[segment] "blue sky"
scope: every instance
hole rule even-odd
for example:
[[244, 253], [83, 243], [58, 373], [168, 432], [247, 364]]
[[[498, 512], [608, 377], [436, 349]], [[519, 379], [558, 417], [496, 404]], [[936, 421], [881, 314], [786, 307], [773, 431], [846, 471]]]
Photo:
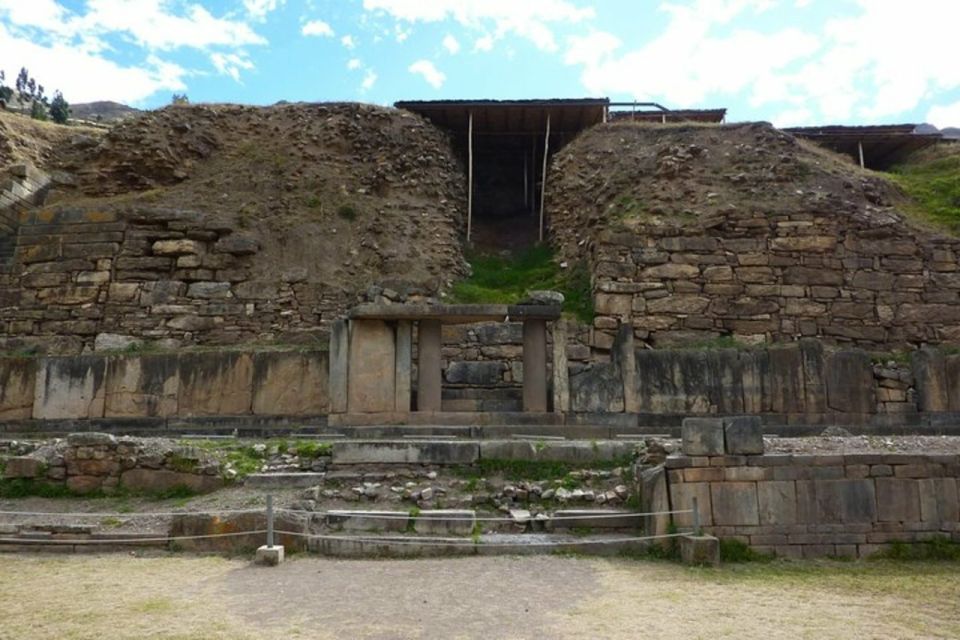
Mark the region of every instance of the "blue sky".
[[71, 103], [108, 98], [141, 107], [163, 106], [175, 92], [188, 94], [192, 102], [361, 101], [388, 105], [400, 99], [519, 98], [608, 96], [616, 100], [651, 100], [672, 108], [727, 107], [729, 121], [768, 120], [780, 125], [843, 123], [931, 122], [940, 127], [960, 125], [960, 42], [954, 33], [960, 25], [960, 3], [953, 0], [603, 0], [75, 0], [0, 0], [0, 66], [10, 78], [23, 65], [50, 91], [60, 88]]

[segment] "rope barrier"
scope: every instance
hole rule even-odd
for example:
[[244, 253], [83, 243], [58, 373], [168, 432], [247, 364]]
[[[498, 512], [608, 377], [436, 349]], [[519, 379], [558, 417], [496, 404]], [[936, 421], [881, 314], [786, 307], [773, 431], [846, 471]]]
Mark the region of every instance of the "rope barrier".
[[381, 544], [416, 545], [429, 544], [433, 546], [448, 547], [510, 547], [527, 548], [537, 546], [551, 546], [549, 547], [595, 545], [645, 541], [681, 537], [690, 533], [682, 532], [649, 536], [638, 536], [596, 539], [590, 540], [581, 539], [564, 541], [503, 542], [497, 541], [460, 541], [448, 538], [423, 537], [417, 538], [380, 538], [365, 536], [343, 536], [320, 534], [310, 534], [276, 529], [275, 533], [311, 539]]
[[45, 545], [86, 545], [109, 544], [135, 544], [149, 542], [171, 542], [183, 540], [193, 540], [266, 534], [266, 528], [248, 531], [184, 536], [164, 536], [139, 538], [93, 539], [65, 540], [61, 539], [25, 538], [0, 538], [0, 543], [7, 544], [29, 544], [33, 543]]

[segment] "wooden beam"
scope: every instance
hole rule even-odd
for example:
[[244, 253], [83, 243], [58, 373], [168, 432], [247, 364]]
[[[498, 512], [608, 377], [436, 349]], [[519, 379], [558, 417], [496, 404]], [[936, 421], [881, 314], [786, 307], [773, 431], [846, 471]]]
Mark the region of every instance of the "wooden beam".
[[865, 168], [864, 154], [862, 140], [858, 140], [859, 162], [860, 162], [861, 170]]
[[544, 238], [544, 216], [545, 196], [549, 147], [550, 127], [551, 129], [550, 112], [547, 113], [545, 139], [543, 157], [542, 182], [540, 204], [539, 229], [539, 241], [542, 242]]
[[471, 109], [468, 118], [468, 208], [467, 231], [466, 238], [468, 245], [471, 239], [472, 225], [473, 193], [474, 186], [473, 171], [473, 113]]

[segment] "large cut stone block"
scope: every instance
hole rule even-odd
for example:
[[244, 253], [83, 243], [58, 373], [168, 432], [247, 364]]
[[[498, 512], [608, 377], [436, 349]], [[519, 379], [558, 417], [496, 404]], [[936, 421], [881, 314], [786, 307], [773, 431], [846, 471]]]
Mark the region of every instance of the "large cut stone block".
[[619, 368], [611, 363], [596, 363], [586, 369], [570, 376], [570, 395], [572, 411], [577, 412], [600, 413], [618, 413], [624, 411], [624, 394], [623, 383]]
[[[711, 526], [713, 522], [711, 502], [710, 482], [687, 482], [683, 483], [670, 483], [671, 503], [674, 511], [693, 509], [693, 499], [696, 498], [700, 519], [701, 526]], [[681, 514], [674, 514], [674, 524], [681, 529], [693, 527], [693, 516], [691, 512]]]
[[713, 536], [703, 535], [688, 535], [680, 537], [680, 549], [682, 562], [687, 565], [720, 567], [720, 550], [719, 539]]
[[944, 353], [935, 349], [925, 348], [914, 352], [912, 356], [912, 368], [916, 383], [919, 409], [925, 412], [940, 412], [948, 410], [950, 405]]
[[329, 379], [330, 409], [331, 413], [345, 413], [348, 409], [348, 376], [349, 328], [346, 320], [338, 319], [331, 325]]
[[503, 373], [506, 369], [506, 365], [498, 361], [456, 361], [449, 365], [446, 372], [446, 380], [452, 384], [462, 384], [480, 386], [493, 386], [503, 382]]
[[174, 354], [152, 354], [140, 356], [117, 356], [108, 358], [107, 371], [105, 409], [105, 417], [166, 417], [178, 415], [178, 398], [180, 383], [178, 357]]
[[921, 520], [925, 522], [956, 523], [960, 520], [960, 504], [958, 504], [958, 488], [956, 479], [952, 477], [938, 478], [922, 479], [917, 482], [920, 496]]
[[253, 389], [252, 412], [257, 415], [309, 416], [325, 413], [329, 406], [328, 390], [329, 384], [328, 353], [317, 351], [307, 352], [258, 352], [253, 355]]
[[[814, 524], [870, 523], [877, 519], [877, 497], [873, 481], [869, 479], [844, 479], [842, 480], [817, 480], [812, 483], [814, 506], [811, 519], [802, 519], [801, 521]], [[798, 512], [803, 512], [802, 499], [800, 495], [802, 481], [798, 482]], [[805, 515], [811, 518], [811, 514], [808, 510]]]
[[762, 481], [757, 484], [759, 515], [760, 525], [791, 525], [797, 523], [797, 500], [795, 484], [793, 481]]
[[763, 433], [761, 420], [759, 416], [737, 416], [723, 419], [726, 454], [735, 455], [749, 455], [762, 454], [764, 450]]
[[921, 509], [919, 487], [919, 482], [913, 479], [891, 478], [876, 478], [876, 489], [879, 520], [883, 522], [918, 522], [921, 518]]
[[682, 423], [682, 452], [689, 456], [704, 456], [723, 455], [725, 450], [724, 445], [724, 421], [720, 418], [685, 418]]
[[106, 359], [100, 356], [76, 356], [59, 358], [45, 358], [41, 360], [34, 397], [33, 418], [38, 419], [78, 419], [99, 418], [104, 416]]
[[856, 350], [849, 350], [830, 353], [826, 360], [826, 386], [829, 409], [846, 413], [869, 414], [875, 413], [877, 408], [876, 387], [871, 360], [867, 352]]
[[665, 469], [661, 465], [643, 470], [640, 475], [640, 493], [641, 513], [656, 514], [643, 517], [643, 527], [646, 535], [661, 535], [669, 533], [671, 528], [671, 516], [662, 512], [670, 511], [670, 498]]
[[724, 483], [712, 483], [711, 489], [713, 521], [716, 526], [728, 526], [759, 525], [757, 490], [757, 484], [753, 482], [726, 482]]
[[0, 420], [19, 420], [32, 418], [37, 372], [37, 360], [33, 358], [1, 358], [0, 363]]
[[377, 320], [352, 320], [350, 330], [348, 404], [350, 413], [364, 413], [393, 412], [395, 407], [395, 376], [396, 350], [394, 330], [384, 322]]
[[127, 489], [152, 493], [168, 491], [177, 487], [185, 487], [196, 492], [209, 492], [221, 488], [225, 482], [219, 476], [197, 474], [173, 471], [165, 469], [155, 469], [137, 468], [128, 470], [122, 473], [120, 479], [121, 485]]
[[23, 478], [31, 479], [42, 475], [46, 471], [46, 466], [41, 459], [26, 456], [7, 458], [4, 470], [3, 477], [8, 479]]
[[226, 352], [183, 353], [179, 360], [180, 391], [179, 400], [179, 415], [184, 416], [223, 415], [238, 415], [250, 413], [252, 401], [252, 382], [253, 366], [250, 354]]

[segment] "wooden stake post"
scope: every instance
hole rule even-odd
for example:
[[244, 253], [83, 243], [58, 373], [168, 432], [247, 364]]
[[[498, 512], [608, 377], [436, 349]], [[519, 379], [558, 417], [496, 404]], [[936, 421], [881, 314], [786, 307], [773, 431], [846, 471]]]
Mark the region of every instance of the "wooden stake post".
[[473, 190], [474, 186], [473, 173], [473, 114], [470, 110], [468, 120], [468, 213], [466, 238], [468, 245], [471, 239], [472, 225]]
[[544, 212], [547, 171], [549, 148], [550, 124], [550, 114], [547, 113], [543, 161], [542, 176], [542, 182], [540, 204], [539, 231], [539, 241], [542, 242], [544, 238]]

